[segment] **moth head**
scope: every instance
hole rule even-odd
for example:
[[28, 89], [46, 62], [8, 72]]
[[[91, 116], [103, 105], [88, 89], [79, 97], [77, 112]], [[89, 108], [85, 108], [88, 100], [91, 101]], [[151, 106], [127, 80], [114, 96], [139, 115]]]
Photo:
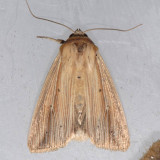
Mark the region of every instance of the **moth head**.
[[87, 34], [86, 34], [82, 31], [80, 30], [82, 29], [77, 29], [73, 32], [75, 33], [73, 33], [68, 37], [80, 37], [78, 36], [83, 37], [88, 37]]

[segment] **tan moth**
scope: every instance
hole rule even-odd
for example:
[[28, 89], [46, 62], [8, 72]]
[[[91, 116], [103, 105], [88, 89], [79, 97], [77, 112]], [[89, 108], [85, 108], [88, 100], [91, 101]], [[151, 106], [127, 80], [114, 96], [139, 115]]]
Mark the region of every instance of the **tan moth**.
[[47, 76], [34, 112], [28, 137], [28, 146], [31, 152], [41, 152], [57, 150], [58, 148], [66, 146], [69, 141], [73, 139], [78, 140], [84, 140], [89, 138], [94, 145], [101, 148], [113, 150], [119, 150], [123, 151], [127, 150], [130, 144], [128, 129], [122, 106], [119, 99], [109, 72], [102, 58], [99, 53], [98, 48], [86, 34], [87, 31], [101, 29], [106, 30], [129, 31], [139, 26], [126, 30], [107, 28], [96, 28], [87, 30], [83, 32], [78, 28], [75, 32], [67, 26], [57, 22], [35, 16], [32, 12], [26, 0], [30, 13], [36, 18], [52, 22], [66, 27], [73, 32], [66, 41], [42, 36], [38, 36], [38, 38], [46, 38], [57, 41], [61, 44], [59, 52], [51, 67]]

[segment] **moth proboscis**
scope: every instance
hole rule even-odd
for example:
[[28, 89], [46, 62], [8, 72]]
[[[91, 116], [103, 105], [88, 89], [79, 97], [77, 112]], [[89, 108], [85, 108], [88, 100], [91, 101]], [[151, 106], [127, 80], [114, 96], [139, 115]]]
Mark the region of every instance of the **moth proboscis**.
[[64, 147], [71, 139], [80, 140], [90, 139], [92, 143], [101, 148], [113, 150], [119, 150], [123, 151], [127, 150], [130, 144], [129, 135], [126, 121], [121, 103], [117, 94], [112, 80], [108, 70], [102, 58], [99, 53], [98, 48], [85, 33], [91, 30], [96, 30], [101, 29], [106, 30], [129, 31], [139, 26], [139, 25], [130, 29], [126, 30], [107, 28], [96, 28], [87, 30], [82, 32], [79, 28], [75, 31], [63, 24], [53, 21], [35, 16], [32, 12], [26, 0], [30, 12], [35, 18], [52, 22], [66, 27], [73, 32], [66, 41], [42, 36], [38, 36], [38, 38], [45, 38], [57, 41], [62, 44], [60, 47], [59, 53], [53, 63], [47, 76], [34, 112], [28, 137], [28, 146], [31, 152], [42, 152], [56, 150], [61, 147]]

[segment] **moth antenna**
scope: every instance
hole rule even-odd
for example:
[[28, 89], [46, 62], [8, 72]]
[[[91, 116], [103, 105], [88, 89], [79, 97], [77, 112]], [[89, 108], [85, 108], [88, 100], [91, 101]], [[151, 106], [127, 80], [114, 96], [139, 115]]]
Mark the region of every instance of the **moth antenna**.
[[67, 28], [73, 32], [74, 32], [74, 30], [67, 26], [58, 22], [47, 19], [39, 17], [36, 16], [36, 14], [35, 16], [31, 10], [27, 0], [25, 0], [28, 7], [29, 11], [34, 18], [47, 21], [60, 25], [61, 25]]
[[110, 30], [119, 31], [126, 32], [134, 29], [144, 24], [140, 24], [136, 26], [128, 29], [126, 30], [121, 29], [109, 28], [96, 28], [85, 30], [84, 33], [89, 32], [87, 31], [98, 30]]
[[55, 41], [61, 44], [65, 42], [64, 40], [60, 39], [55, 39], [50, 37], [42, 36], [37, 36], [37, 38], [48, 39]]

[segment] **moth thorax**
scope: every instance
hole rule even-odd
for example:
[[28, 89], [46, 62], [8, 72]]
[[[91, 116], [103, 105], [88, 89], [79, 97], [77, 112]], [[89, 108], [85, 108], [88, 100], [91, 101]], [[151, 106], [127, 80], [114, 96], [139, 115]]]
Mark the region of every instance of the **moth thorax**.
[[87, 46], [87, 44], [83, 42], [75, 42], [74, 45], [75, 46], [78, 53], [83, 53], [85, 50]]

